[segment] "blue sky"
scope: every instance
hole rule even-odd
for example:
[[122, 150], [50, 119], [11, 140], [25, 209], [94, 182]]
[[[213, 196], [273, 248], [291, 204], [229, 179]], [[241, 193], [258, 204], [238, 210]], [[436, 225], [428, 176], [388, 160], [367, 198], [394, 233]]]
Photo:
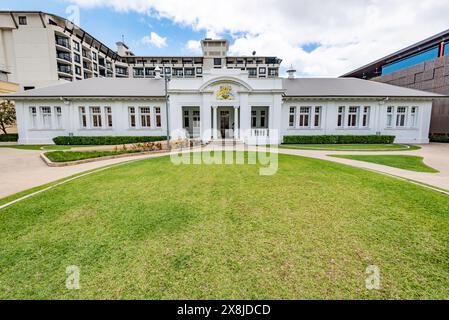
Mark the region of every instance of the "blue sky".
[[[86, 9], [80, 8], [80, 26], [88, 32], [110, 47], [115, 50], [117, 41], [121, 41], [123, 35], [127, 43], [136, 55], [193, 55], [192, 51], [186, 49], [186, 43], [190, 40], [200, 40], [206, 36], [206, 31], [195, 31], [187, 26], [177, 24], [170, 20], [165, 18], [158, 18], [145, 14], [133, 12], [118, 12], [109, 8], [100, 8]], [[66, 8], [71, 4], [65, 1], [49, 0], [0, 0], [0, 6], [1, 10], [37, 10], [56, 14], [63, 17], [67, 17]], [[151, 34], [151, 32], [155, 32], [161, 36], [167, 38], [167, 46], [160, 48], [142, 43], [141, 39]], [[229, 38], [226, 34], [222, 36]]]
[[449, 1], [433, 0], [391, 0], [387, 1], [371, 0], [229, 0], [223, 1], [201, 0], [0, 0], [0, 10], [40, 10], [67, 17], [66, 8], [75, 4], [80, 10], [80, 26], [112, 49], [116, 49], [115, 43], [124, 35], [125, 41], [134, 53], [140, 55], [197, 55], [199, 41], [207, 36], [229, 39], [231, 55], [250, 55], [254, 50], [259, 55], [279, 56], [283, 61], [283, 71], [292, 64], [301, 76], [338, 76], [449, 28], [447, 16]]

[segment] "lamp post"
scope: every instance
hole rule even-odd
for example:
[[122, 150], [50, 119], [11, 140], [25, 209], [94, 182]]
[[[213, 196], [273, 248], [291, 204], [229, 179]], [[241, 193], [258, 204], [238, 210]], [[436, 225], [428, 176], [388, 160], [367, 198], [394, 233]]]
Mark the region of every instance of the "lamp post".
[[[169, 103], [168, 84], [171, 80], [170, 77], [166, 74], [164, 75], [165, 91], [165, 106], [167, 134], [167, 148], [169, 152], [171, 150], [170, 141], [170, 137], [169, 116]], [[158, 65], [155, 69], [155, 75], [156, 79], [161, 79], [161, 70], [159, 66]]]

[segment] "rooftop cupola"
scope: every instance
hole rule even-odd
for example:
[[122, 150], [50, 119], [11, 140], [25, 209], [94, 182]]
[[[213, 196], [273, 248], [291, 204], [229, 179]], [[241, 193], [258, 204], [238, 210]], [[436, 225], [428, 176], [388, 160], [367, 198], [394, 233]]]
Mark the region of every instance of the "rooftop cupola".
[[288, 70], [287, 69], [288, 79], [295, 79], [295, 76], [296, 70], [293, 66], [292, 64]]

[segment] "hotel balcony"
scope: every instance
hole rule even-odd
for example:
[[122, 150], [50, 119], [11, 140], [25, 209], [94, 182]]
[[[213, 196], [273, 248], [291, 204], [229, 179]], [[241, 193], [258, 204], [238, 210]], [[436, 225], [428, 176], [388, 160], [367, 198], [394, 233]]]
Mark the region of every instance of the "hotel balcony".
[[71, 48], [70, 44], [70, 40], [69, 39], [64, 37], [56, 36], [55, 41], [56, 44], [59, 49], [68, 50], [72, 49]]
[[58, 64], [58, 72], [60, 73], [72, 75], [73, 74], [73, 70], [72, 70], [71, 66]]
[[116, 76], [121, 77], [128, 77], [129, 74], [128, 73], [127, 69], [118, 68], [117, 67], [115, 71], [116, 75]]
[[62, 60], [62, 62], [67, 62], [71, 63], [72, 61], [71, 54], [66, 52], [57, 51], [56, 58], [60, 60]]

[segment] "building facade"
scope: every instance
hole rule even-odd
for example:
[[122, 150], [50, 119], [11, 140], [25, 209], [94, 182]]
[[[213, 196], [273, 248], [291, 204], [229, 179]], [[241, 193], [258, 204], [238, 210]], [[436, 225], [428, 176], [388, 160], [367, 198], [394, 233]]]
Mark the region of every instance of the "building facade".
[[225, 40], [218, 40], [206, 39], [202, 41], [203, 56], [169, 56], [165, 57], [151, 56], [135, 56], [123, 42], [118, 42], [116, 52], [81, 28], [67, 20], [56, 15], [41, 12], [25, 11], [0, 11], [0, 72], [6, 75], [8, 81], [20, 84], [22, 90], [26, 90], [48, 86], [63, 81], [74, 81], [98, 77], [111, 78], [154, 78], [156, 68], [160, 68], [162, 76], [168, 75], [173, 78], [201, 78], [204, 72], [214, 69], [227, 68], [247, 71], [250, 78], [278, 78], [281, 60], [276, 57], [248, 56], [228, 56], [229, 43]]
[[199, 78], [172, 78], [165, 93], [165, 79], [156, 74], [156, 79], [91, 79], [16, 93], [5, 97], [16, 102], [19, 135], [19, 144], [51, 144], [54, 137], [59, 136], [165, 136], [168, 130], [172, 139], [195, 138], [206, 143], [215, 140], [227, 139], [253, 144], [281, 143], [285, 135], [316, 135], [329, 134], [352, 135], [395, 135], [397, 143], [428, 143], [428, 137], [432, 99], [440, 97], [435, 94], [357, 79], [315, 79], [251, 78], [247, 70], [221, 68], [208, 70]]
[[[449, 95], [449, 30], [448, 30], [399, 51], [346, 74], [341, 77], [355, 77], [415, 89], [438, 93], [444, 95]], [[446, 99], [435, 99], [433, 103], [430, 132], [437, 135], [449, 135], [449, 101]]]

